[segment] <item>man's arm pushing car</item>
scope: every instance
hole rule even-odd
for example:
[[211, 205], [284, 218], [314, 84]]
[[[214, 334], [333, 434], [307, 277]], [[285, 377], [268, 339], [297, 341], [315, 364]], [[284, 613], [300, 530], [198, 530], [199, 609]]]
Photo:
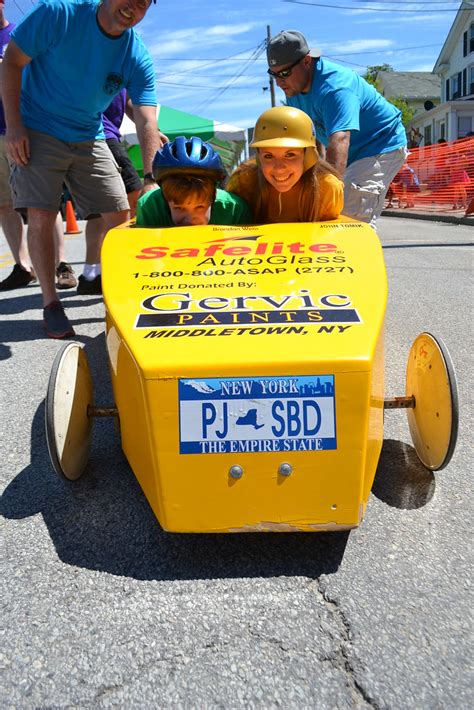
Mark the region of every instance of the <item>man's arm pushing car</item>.
[[30, 156], [28, 135], [23, 123], [20, 111], [20, 98], [22, 78], [24, 67], [31, 62], [31, 58], [19, 49], [12, 39], [8, 45], [3, 62], [2, 83], [2, 93], [6, 122], [5, 147], [8, 157], [15, 163], [21, 165], [27, 165]]
[[330, 136], [328, 147], [326, 151], [326, 159], [343, 177], [347, 166], [347, 165], [350, 142], [350, 131], [337, 131]]
[[[138, 140], [141, 148], [144, 176], [150, 176], [152, 172], [153, 161], [157, 151], [162, 145], [164, 141], [162, 140], [163, 134], [157, 132], [156, 106], [133, 105], [133, 112], [134, 120], [136, 127]], [[143, 189], [143, 193], [156, 188], [156, 182], [151, 177], [145, 177]]]

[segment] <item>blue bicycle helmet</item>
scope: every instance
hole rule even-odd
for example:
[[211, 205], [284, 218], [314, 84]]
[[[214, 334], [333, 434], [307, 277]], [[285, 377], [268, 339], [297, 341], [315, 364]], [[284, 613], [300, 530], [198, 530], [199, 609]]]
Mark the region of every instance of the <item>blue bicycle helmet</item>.
[[187, 138], [179, 135], [174, 141], [164, 144], [156, 154], [153, 163], [153, 174], [158, 183], [166, 176], [181, 173], [201, 175], [205, 173], [217, 182], [227, 177], [221, 158], [211, 145], [203, 141], [198, 137]]

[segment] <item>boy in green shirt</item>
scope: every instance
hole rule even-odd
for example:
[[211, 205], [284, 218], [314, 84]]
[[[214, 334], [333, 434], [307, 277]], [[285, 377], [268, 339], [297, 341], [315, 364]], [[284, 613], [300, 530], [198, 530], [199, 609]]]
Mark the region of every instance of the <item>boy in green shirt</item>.
[[190, 139], [180, 136], [173, 141], [165, 144], [156, 154], [153, 165], [153, 175], [160, 187], [143, 195], [137, 202], [136, 225], [150, 227], [194, 226], [211, 224], [218, 225], [251, 224], [252, 220], [250, 209], [243, 199], [233, 194], [217, 188], [216, 184], [225, 178], [226, 174], [219, 154], [207, 143], [196, 137]]

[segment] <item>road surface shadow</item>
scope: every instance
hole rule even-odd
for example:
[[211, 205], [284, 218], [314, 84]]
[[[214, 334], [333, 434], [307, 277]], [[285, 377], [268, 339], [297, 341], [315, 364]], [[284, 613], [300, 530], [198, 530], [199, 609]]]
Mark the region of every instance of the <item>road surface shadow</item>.
[[[22, 342], [45, 339], [42, 316], [42, 295], [36, 291], [30, 294], [25, 294], [26, 288], [18, 295], [0, 299], [0, 315], [18, 315], [19, 319], [0, 319], [0, 342], [5, 349], [8, 343]], [[102, 297], [82, 297], [74, 290], [67, 293], [61, 293], [60, 298], [73, 325], [77, 327], [83, 324], [98, 323], [103, 322], [103, 317], [78, 318], [74, 316], [78, 313], [73, 308], [97, 305], [102, 302]], [[12, 354], [10, 349], [0, 352], [0, 359], [7, 359]], [[33, 311], [31, 315], [25, 316], [24, 312]]]
[[5, 360], [11, 357], [12, 353], [11, 352], [11, 348], [7, 345], [0, 343], [0, 360]]
[[[44, 403], [35, 412], [31, 430], [31, 463], [7, 486], [1, 502], [1, 511], [7, 519], [20, 519], [41, 513], [59, 557], [67, 564], [143, 580], [170, 580], [288, 576], [304, 576], [312, 579], [337, 572], [344, 555], [349, 536], [348, 532], [316, 534], [169, 534], [162, 530], [148, 504], [122, 452], [118, 433], [113, 419], [95, 419], [91, 457], [86, 474], [76, 483], [63, 482], [52, 470], [45, 440]], [[419, 509], [432, 498], [435, 487], [434, 476], [421, 465], [412, 447], [399, 441], [387, 440], [384, 444], [372, 491], [380, 500], [400, 509]], [[113, 404], [104, 333], [87, 341], [85, 347], [94, 383], [94, 400], [104, 405]]]
[[138, 579], [173, 580], [247, 577], [304, 576], [312, 578], [336, 572], [342, 560], [349, 532], [318, 534], [169, 534], [161, 529], [122, 452], [118, 434], [110, 420], [98, 420], [95, 424], [92, 454], [87, 471], [81, 479], [74, 483], [63, 482], [51, 468], [44, 433], [44, 404], [36, 410], [32, 428], [32, 462], [7, 487], [1, 500], [0, 511], [8, 519], [21, 519], [41, 513], [60, 559], [68, 564]]
[[[341, 563], [349, 536], [348, 532], [317, 534], [170, 534], [162, 531], [123, 454], [114, 421], [110, 419], [95, 419], [91, 457], [84, 477], [75, 483], [63, 482], [54, 472], [50, 464], [45, 437], [44, 404], [40, 404], [35, 414], [31, 429], [31, 462], [7, 487], [1, 501], [1, 512], [8, 519], [20, 519], [41, 513], [60, 559], [68, 564], [138, 579], [173, 580], [246, 577], [303, 576], [314, 578], [337, 571]], [[104, 338], [102, 334], [86, 343], [86, 351], [94, 383], [95, 402], [108, 405], [113, 403]]]
[[392, 507], [407, 510], [411, 510], [421, 508], [431, 500], [435, 492], [436, 484], [434, 474], [423, 466], [413, 447], [401, 441], [388, 439], [384, 442], [371, 492], [379, 499]]
[[[80, 567], [143, 580], [172, 580], [288, 576], [302, 576], [315, 579], [321, 575], [335, 573], [341, 564], [349, 536], [348, 532], [317, 534], [168, 534], [160, 528], [121, 450], [119, 437], [111, 420], [96, 420], [93, 450], [87, 473], [76, 484], [61, 481], [51, 468], [44, 435], [44, 406], [40, 405], [35, 415], [32, 428], [32, 461], [7, 488], [1, 501], [1, 511], [6, 518], [20, 519], [41, 513], [59, 557], [65, 563]], [[422, 467], [411, 448], [401, 442], [388, 440], [384, 447], [372, 492], [381, 500], [392, 506], [403, 509], [421, 508], [434, 494], [434, 476]], [[104, 400], [111, 403], [110, 395]]]

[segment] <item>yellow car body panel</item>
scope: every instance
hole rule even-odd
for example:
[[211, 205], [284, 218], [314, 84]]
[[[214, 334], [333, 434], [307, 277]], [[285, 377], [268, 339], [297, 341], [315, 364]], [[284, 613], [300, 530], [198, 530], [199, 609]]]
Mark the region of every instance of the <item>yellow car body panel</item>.
[[119, 228], [108, 232], [102, 251], [104, 300], [106, 308], [107, 345], [125, 455], [163, 529], [178, 532], [289, 531], [333, 530], [357, 527], [363, 516], [378, 462], [383, 438], [383, 328], [388, 287], [381, 245], [374, 231], [367, 225], [343, 218], [328, 223], [259, 225], [254, 227]]

